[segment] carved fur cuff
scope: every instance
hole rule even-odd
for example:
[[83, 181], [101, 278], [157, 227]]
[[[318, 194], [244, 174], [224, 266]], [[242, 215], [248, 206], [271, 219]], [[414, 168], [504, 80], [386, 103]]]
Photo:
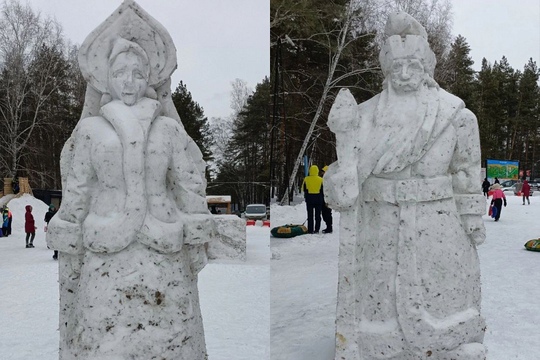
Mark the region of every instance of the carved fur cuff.
[[486, 198], [482, 195], [470, 194], [468, 195], [454, 195], [455, 200], [457, 209], [460, 215], [482, 215], [486, 213]]
[[58, 217], [54, 217], [49, 224], [46, 236], [47, 244], [49, 248], [74, 255], [83, 253], [81, 224], [69, 222]]
[[209, 242], [213, 240], [217, 235], [216, 225], [213, 216], [204, 214], [191, 214], [185, 218], [184, 231], [184, 244], [201, 244]]

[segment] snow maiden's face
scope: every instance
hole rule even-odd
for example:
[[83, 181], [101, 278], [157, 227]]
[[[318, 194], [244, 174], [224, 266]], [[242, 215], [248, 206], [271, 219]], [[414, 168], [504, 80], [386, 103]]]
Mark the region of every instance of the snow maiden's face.
[[134, 105], [145, 93], [148, 86], [148, 70], [140, 57], [135, 52], [121, 52], [114, 60], [109, 70], [108, 84], [110, 93], [113, 99], [117, 100], [121, 100], [128, 106]]
[[420, 60], [413, 58], [399, 58], [394, 60], [392, 66], [390, 74], [390, 78], [392, 86], [397, 93], [405, 93], [418, 90], [424, 81], [424, 68]]

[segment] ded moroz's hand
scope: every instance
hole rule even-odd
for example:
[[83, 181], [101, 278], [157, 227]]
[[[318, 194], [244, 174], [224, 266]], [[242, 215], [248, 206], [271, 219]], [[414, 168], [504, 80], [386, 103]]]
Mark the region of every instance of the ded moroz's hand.
[[462, 215], [461, 220], [462, 218], [462, 224], [466, 233], [469, 237], [473, 244], [477, 245], [481, 245], [485, 241], [485, 237], [486, 233], [484, 223], [480, 215]]
[[331, 129], [338, 129], [340, 123], [352, 119], [356, 117], [357, 109], [357, 103], [355, 99], [349, 90], [345, 88], [342, 88], [336, 97], [328, 116], [328, 124]]

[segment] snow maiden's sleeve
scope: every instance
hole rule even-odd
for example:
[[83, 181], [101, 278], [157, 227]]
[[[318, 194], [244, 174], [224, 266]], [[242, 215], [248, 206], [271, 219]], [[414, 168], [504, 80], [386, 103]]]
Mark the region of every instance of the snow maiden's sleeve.
[[58, 212], [50, 221], [46, 237], [48, 246], [52, 249], [71, 254], [79, 254], [83, 253], [82, 240], [82, 223], [88, 213], [89, 201], [89, 190], [91, 181], [95, 178], [95, 172], [91, 165], [91, 144], [92, 138], [88, 129], [92, 118], [86, 118], [79, 123], [64, 146], [61, 156], [62, 190], [62, 203]]
[[178, 126], [177, 141], [173, 141], [173, 156], [169, 182], [178, 208], [185, 218], [184, 225], [184, 241], [191, 259], [193, 272], [197, 273], [206, 265], [207, 259], [204, 244], [210, 242], [216, 235], [216, 227], [214, 219], [208, 209], [206, 198], [206, 180], [204, 171], [206, 166], [200, 151], [194, 142], [180, 126]]
[[477, 184], [480, 178], [480, 165], [481, 157], [478, 124], [475, 116], [469, 109], [461, 109], [457, 114], [453, 124], [456, 130], [457, 142], [454, 152], [450, 170], [452, 175], [452, 183], [457, 209], [462, 221], [462, 225], [474, 244], [479, 245], [485, 241], [485, 228], [481, 217], [486, 211], [485, 197], [479, 192]]

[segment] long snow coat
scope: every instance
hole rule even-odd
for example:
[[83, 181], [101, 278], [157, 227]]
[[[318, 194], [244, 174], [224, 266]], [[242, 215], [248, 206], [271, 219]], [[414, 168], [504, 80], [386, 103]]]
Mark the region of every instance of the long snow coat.
[[[330, 166], [324, 178], [326, 201], [341, 212], [338, 307], [337, 312], [337, 359], [419, 359], [431, 353], [435, 359], [446, 359], [446, 352], [465, 344], [474, 344], [483, 352], [484, 321], [480, 314], [480, 276], [476, 245], [467, 234], [471, 231], [462, 221], [469, 215], [481, 221], [481, 214], [485, 213], [485, 197], [479, 194], [477, 182], [480, 174], [480, 155], [478, 127], [474, 115], [465, 109], [462, 101], [443, 90], [429, 89], [413, 112], [406, 107], [388, 107], [389, 89], [362, 104], [349, 106], [349, 116], [328, 122], [337, 139], [338, 161]], [[345, 111], [348, 105], [341, 103], [346, 95], [338, 99], [335, 106]]]
[[[203, 360], [206, 355], [197, 286], [197, 274], [206, 263], [204, 245], [213, 236], [214, 224], [206, 205], [204, 171], [199, 165], [202, 161], [201, 151], [193, 151], [187, 133], [175, 119], [159, 116], [162, 106], [156, 101], [144, 98], [129, 108], [120, 101], [112, 101], [101, 108], [101, 116], [84, 118], [79, 122], [63, 152], [63, 202], [56, 216], [51, 219], [46, 236], [49, 246], [60, 251], [61, 311], [60, 329], [64, 341], [61, 345], [61, 359], [84, 358], [154, 358]], [[115, 346], [118, 340], [130, 346]]]

